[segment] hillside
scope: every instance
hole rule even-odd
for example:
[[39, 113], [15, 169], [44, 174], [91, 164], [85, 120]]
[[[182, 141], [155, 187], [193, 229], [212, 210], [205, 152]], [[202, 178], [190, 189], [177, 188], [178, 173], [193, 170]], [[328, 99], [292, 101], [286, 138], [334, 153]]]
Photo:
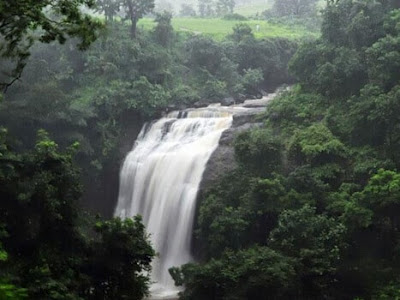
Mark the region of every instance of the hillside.
[[[217, 40], [223, 40], [228, 35], [232, 33], [232, 31], [236, 24], [243, 23], [248, 25], [252, 28], [256, 38], [269, 38], [276, 37], [292, 39], [298, 39], [306, 37], [317, 37], [319, 33], [310, 31], [305, 28], [298, 25], [293, 25], [275, 24], [271, 22], [260, 20], [237, 21], [235, 20], [226, 20], [214, 18], [210, 19], [190, 18], [181, 18], [177, 17], [172, 19], [172, 25], [175, 31], [179, 32], [197, 34], [195, 35], [201, 34], [212, 37]], [[139, 28], [150, 30], [154, 28], [156, 24], [152, 18], [144, 18], [139, 23]], [[257, 31], [257, 25], [259, 25], [259, 31]]]

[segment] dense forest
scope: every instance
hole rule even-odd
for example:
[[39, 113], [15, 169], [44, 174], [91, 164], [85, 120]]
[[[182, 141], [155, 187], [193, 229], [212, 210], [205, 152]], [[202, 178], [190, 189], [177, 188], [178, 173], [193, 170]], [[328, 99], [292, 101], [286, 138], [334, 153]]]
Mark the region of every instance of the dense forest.
[[182, 299], [397, 299], [399, 295], [399, 208], [400, 190], [398, 169], [400, 165], [399, 149], [400, 57], [400, 12], [387, 1], [342, 1], [329, 2], [324, 12], [320, 39], [302, 44], [290, 63], [290, 70], [299, 83], [289, 91], [283, 93], [271, 103], [262, 119], [264, 123], [263, 128], [246, 132], [237, 137], [235, 148], [239, 169], [223, 178], [211, 189], [201, 202], [195, 235], [202, 246], [200, 256], [203, 263], [186, 265], [179, 269], [170, 270], [178, 284], [186, 284]]
[[[129, 219], [112, 218], [118, 192], [118, 174], [121, 163], [144, 122], [153, 120], [170, 111], [218, 103], [227, 106], [262, 97], [282, 85], [288, 85], [257, 118], [263, 126], [238, 134], [234, 143], [237, 168], [214, 183], [200, 198], [193, 232], [196, 261], [169, 270], [177, 286], [184, 286], [180, 299], [396, 299], [400, 298], [400, 172], [400, 113], [400, 6], [397, 0], [327, 0], [322, 9], [320, 1], [270, 1], [261, 12], [246, 16], [236, 13], [247, 1], [207, 1], [182, 3], [179, 14], [206, 22], [210, 19], [234, 22], [229, 34], [220, 39], [208, 34], [174, 27], [175, 13], [165, 1], [139, 0], [14, 1], [0, 0], [0, 130], [0, 299], [143, 299], [148, 293], [152, 260], [156, 255], [140, 216]], [[311, 33], [302, 37], [278, 36], [261, 36], [258, 28], [245, 20], [264, 21], [275, 26], [294, 26]]]

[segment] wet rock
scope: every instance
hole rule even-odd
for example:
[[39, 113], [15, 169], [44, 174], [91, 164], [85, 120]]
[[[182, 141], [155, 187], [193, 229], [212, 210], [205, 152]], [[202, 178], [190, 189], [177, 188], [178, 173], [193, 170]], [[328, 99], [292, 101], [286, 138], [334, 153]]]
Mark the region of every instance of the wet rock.
[[261, 99], [251, 100], [246, 101], [243, 105], [244, 108], [265, 108], [268, 104], [268, 99], [264, 98]]
[[235, 102], [238, 103], [243, 103], [247, 98], [246, 96], [242, 94], [238, 94], [235, 98]]
[[[239, 113], [234, 115], [233, 118], [232, 128], [236, 128], [248, 123], [254, 123], [255, 121], [255, 117], [258, 113], [257, 111], [253, 110], [252, 111], [248, 111]], [[262, 110], [259, 111], [262, 112]]]
[[[220, 139], [218, 148], [215, 150], [207, 164], [200, 187], [198, 196], [201, 200], [205, 191], [226, 174], [237, 168], [237, 163], [235, 159], [234, 144], [235, 139], [238, 134], [244, 131], [263, 126], [263, 124], [257, 121], [256, 117], [261, 110], [253, 109], [248, 111], [238, 112], [233, 115], [232, 127], [224, 131]], [[266, 108], [262, 108], [263, 111]]]
[[167, 113], [173, 111], [178, 111], [187, 109], [189, 107], [185, 104], [182, 103], [178, 104], [172, 104], [168, 105], [165, 111]]
[[235, 104], [235, 100], [231, 97], [226, 97], [228, 98], [225, 98], [220, 102], [222, 106], [230, 106]]
[[206, 107], [212, 103], [212, 101], [204, 99], [200, 100], [194, 103], [193, 106], [195, 108], [201, 108]]

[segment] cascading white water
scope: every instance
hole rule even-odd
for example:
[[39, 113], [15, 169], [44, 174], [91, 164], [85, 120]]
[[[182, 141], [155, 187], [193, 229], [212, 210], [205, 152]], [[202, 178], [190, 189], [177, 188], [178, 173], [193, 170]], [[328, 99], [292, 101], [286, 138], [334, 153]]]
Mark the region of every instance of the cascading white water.
[[221, 109], [209, 108], [182, 112], [174, 112], [154, 123], [144, 126], [137, 140], [133, 149], [126, 158], [121, 173], [121, 179], [119, 197], [115, 215], [122, 217], [131, 217], [138, 214], [142, 215], [147, 230], [151, 235], [151, 240], [159, 256], [153, 263], [152, 279], [154, 283], [151, 288], [152, 298], [166, 298], [178, 292], [168, 272], [169, 267], [178, 266], [191, 261], [190, 247], [197, 192], [208, 160], [218, 145], [222, 132], [232, 125], [232, 114]]

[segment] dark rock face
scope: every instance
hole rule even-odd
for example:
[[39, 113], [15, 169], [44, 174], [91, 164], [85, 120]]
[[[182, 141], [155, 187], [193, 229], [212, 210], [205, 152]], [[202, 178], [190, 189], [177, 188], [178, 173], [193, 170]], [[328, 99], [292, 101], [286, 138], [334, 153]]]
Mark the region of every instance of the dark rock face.
[[206, 107], [212, 103], [212, 101], [210, 100], [209, 100], [204, 99], [200, 100], [194, 103], [193, 106], [195, 108], [201, 108]]
[[[224, 175], [232, 171], [237, 167], [237, 163], [235, 159], [234, 142], [237, 135], [242, 132], [255, 128], [259, 128], [263, 126], [263, 124], [258, 122], [256, 116], [265, 111], [266, 104], [264, 101], [264, 105], [259, 107], [253, 107], [234, 114], [231, 128], [224, 131], [220, 139], [219, 145], [218, 147], [211, 156], [208, 162], [198, 191], [197, 200], [197, 212], [201, 202], [204, 199], [206, 191]], [[196, 238], [192, 238], [192, 253], [196, 258], [201, 260], [203, 254], [201, 252], [199, 242]], [[196, 213], [194, 222], [196, 225], [197, 221], [198, 213]], [[256, 101], [255, 99], [250, 102]]]
[[222, 135], [217, 149], [215, 150], [207, 164], [199, 190], [198, 195], [198, 205], [208, 188], [224, 175], [235, 169], [237, 167], [237, 163], [235, 159], [234, 146], [234, 140], [239, 133], [255, 128], [259, 128], [264, 125], [257, 120], [257, 116], [265, 111], [268, 104], [277, 94], [268, 94], [261, 99], [246, 100], [244, 103], [236, 106], [243, 108], [238, 110], [233, 110], [233, 119], [231, 128], [226, 130]]
[[246, 96], [242, 94], [238, 94], [235, 98], [236, 103], [242, 103], [247, 99]]
[[245, 110], [233, 113], [233, 119], [231, 128], [226, 130], [222, 135], [217, 149], [215, 150], [207, 164], [200, 187], [198, 195], [198, 199], [202, 199], [204, 192], [214, 183], [225, 174], [226, 174], [233, 170], [237, 167], [234, 150], [234, 140], [239, 133], [255, 128], [260, 128], [263, 124], [258, 122], [256, 116], [265, 111], [268, 101], [274, 97], [272, 96], [262, 99], [264, 100], [257, 100], [247, 101], [241, 105]]
[[227, 97], [229, 98], [225, 98], [220, 102], [222, 106], [230, 106], [234, 104], [235, 104], [235, 100], [231, 97]]
[[218, 148], [215, 150], [207, 164], [200, 187], [199, 192], [200, 199], [205, 191], [214, 183], [224, 175], [235, 169], [237, 165], [235, 158], [234, 145], [234, 141], [237, 135], [242, 132], [248, 130], [261, 127], [263, 123], [258, 123], [254, 121], [254, 114], [251, 116], [249, 115], [245, 117], [237, 117], [238, 122], [235, 125], [235, 118], [231, 128], [227, 130], [222, 134]]

